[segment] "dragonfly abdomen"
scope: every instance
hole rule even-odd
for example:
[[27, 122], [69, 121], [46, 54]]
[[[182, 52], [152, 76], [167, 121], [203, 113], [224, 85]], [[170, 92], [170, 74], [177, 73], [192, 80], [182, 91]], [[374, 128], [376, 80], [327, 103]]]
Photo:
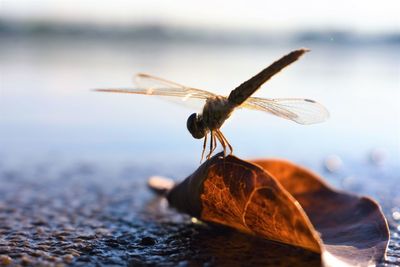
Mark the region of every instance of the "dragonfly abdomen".
[[243, 83], [233, 90], [231, 92], [228, 98], [230, 102], [234, 103], [236, 106], [240, 106], [244, 102], [254, 93], [259, 89], [262, 84], [263, 84], [280, 71], [284, 68], [297, 60], [301, 56], [305, 53], [309, 51], [308, 49], [298, 49], [284, 56], [276, 61], [253, 77]]

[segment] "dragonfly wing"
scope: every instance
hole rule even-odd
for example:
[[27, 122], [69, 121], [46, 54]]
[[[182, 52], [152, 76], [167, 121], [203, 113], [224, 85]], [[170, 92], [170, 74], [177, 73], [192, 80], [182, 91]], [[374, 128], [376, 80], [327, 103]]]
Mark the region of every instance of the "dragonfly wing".
[[134, 82], [138, 88], [145, 88], [143, 89], [150, 88], [187, 88], [187, 86], [182, 85], [175, 82], [171, 81], [158, 77], [143, 73], [137, 73], [134, 78]]
[[242, 107], [251, 109], [264, 111], [272, 114], [286, 119], [291, 120], [300, 124], [310, 124], [319, 123], [324, 121], [329, 117], [329, 113], [326, 108], [322, 105], [318, 103], [313, 100], [297, 98], [268, 99], [263, 98], [252, 97], [247, 99], [247, 101], [242, 104]]
[[95, 91], [117, 93], [134, 94], [149, 95], [161, 97], [172, 102], [192, 108], [201, 109], [204, 105], [206, 100], [210, 97], [215, 96], [213, 93], [207, 91], [184, 86], [176, 83], [152, 76], [145, 74], [138, 74], [136, 77], [137, 88], [115, 88], [95, 89]]

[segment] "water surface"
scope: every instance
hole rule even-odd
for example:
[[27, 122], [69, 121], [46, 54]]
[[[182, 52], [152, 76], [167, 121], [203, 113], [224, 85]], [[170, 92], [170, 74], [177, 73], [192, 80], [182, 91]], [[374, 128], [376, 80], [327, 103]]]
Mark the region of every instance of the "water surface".
[[330, 110], [331, 118], [323, 124], [303, 126], [259, 112], [238, 110], [222, 129], [236, 150], [235, 154], [241, 157], [275, 156], [314, 162], [329, 154], [334, 154], [358, 160], [365, 160], [372, 149], [380, 149], [390, 162], [400, 162], [400, 108], [398, 104], [400, 97], [399, 65], [400, 59], [397, 45], [369, 45], [349, 46], [332, 43], [299, 42], [287, 45], [266, 44], [260, 45], [199, 44], [172, 42], [147, 42], [131, 40], [115, 40], [96, 38], [86, 38], [16, 37], [2, 37], [0, 45], [1, 77], [0, 116], [0, 155], [6, 158], [26, 159], [45, 157], [128, 159], [146, 162], [150, 160], [173, 162], [198, 163], [202, 141], [192, 139], [186, 128], [186, 118], [194, 111], [151, 97], [144, 96], [103, 94], [91, 92], [90, 88], [107, 87], [132, 87], [132, 74], [139, 72], [145, 72], [176, 81], [183, 84], [225, 94], [290, 50], [305, 46], [313, 50], [297, 62], [280, 73], [260, 89], [255, 95], [265, 97], [304, 97], [314, 99], [324, 104]]

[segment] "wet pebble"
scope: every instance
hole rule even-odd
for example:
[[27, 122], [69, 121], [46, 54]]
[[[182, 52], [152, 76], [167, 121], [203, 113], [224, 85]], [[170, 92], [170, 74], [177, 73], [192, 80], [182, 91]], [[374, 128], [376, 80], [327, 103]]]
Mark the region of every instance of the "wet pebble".
[[183, 261], [179, 262], [177, 266], [180, 267], [186, 267], [190, 266], [189, 262], [187, 261]]
[[393, 219], [396, 221], [400, 221], [400, 211], [394, 211], [392, 214]]
[[81, 253], [77, 250], [75, 249], [67, 249], [65, 252], [70, 254], [76, 257], [80, 256]]
[[143, 264], [143, 260], [139, 258], [135, 258], [133, 257], [129, 259], [128, 264], [129, 267], [140, 266], [145, 266], [147, 265]]
[[72, 263], [73, 259], [74, 261], [74, 255], [70, 254], [66, 254], [68, 255], [64, 255], [62, 258], [64, 262], [69, 264]]
[[31, 257], [28, 256], [28, 255], [24, 255], [22, 256], [20, 261], [22, 265], [26, 265], [27, 266], [32, 264], [33, 263]]
[[396, 233], [398, 232], [393, 232], [395, 233], [392, 233], [392, 238], [400, 241], [400, 234]]
[[140, 240], [139, 244], [143, 246], [152, 246], [156, 244], [156, 240], [154, 238], [150, 237], [144, 237]]
[[120, 244], [119, 244], [118, 240], [111, 238], [109, 240], [108, 238], [105, 242], [106, 245], [113, 248], [117, 248]]
[[0, 265], [2, 266], [6, 266], [11, 264], [12, 262], [12, 258], [7, 255], [0, 255]]

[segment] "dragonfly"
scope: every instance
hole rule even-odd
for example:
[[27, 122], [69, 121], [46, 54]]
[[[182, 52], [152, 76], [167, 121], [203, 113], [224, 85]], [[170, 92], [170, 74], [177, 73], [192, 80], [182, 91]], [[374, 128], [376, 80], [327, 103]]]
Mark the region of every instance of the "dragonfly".
[[209, 160], [217, 146], [217, 139], [223, 149], [223, 155], [226, 156], [229, 148], [229, 155], [233, 153], [233, 148], [220, 129], [224, 123], [231, 115], [233, 111], [240, 108], [262, 111], [303, 125], [319, 123], [325, 121], [329, 116], [328, 110], [321, 104], [311, 99], [295, 98], [276, 98], [278, 99], [267, 98], [251, 97], [261, 86], [273, 76], [284, 68], [300, 58], [304, 53], [310, 51], [304, 48], [293, 51], [277, 60], [250, 79], [241, 84], [230, 92], [229, 96], [221, 96], [208, 91], [186, 86], [169, 80], [142, 73], [136, 75], [137, 88], [113, 88], [95, 89], [95, 91], [102, 92], [159, 96], [183, 104], [193, 103], [190, 100], [196, 100], [201, 104], [202, 112], [191, 114], [187, 120], [187, 129], [194, 138], [199, 139], [204, 138], [201, 159], [202, 162], [207, 146], [208, 135], [210, 139], [209, 151], [206, 157]]

